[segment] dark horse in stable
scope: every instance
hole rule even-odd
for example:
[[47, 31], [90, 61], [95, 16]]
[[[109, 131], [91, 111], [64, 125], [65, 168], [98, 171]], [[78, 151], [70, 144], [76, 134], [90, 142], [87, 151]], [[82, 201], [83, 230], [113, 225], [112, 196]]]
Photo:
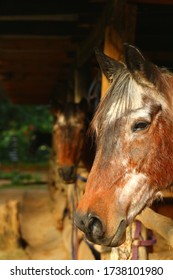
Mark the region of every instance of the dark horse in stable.
[[90, 140], [91, 138], [87, 136], [87, 132], [90, 121], [90, 111], [89, 106], [86, 100], [82, 99], [80, 103], [68, 102], [62, 105], [58, 104], [54, 104], [52, 111], [54, 119], [53, 127], [52, 140], [52, 158], [55, 169], [58, 174], [62, 180], [67, 183], [71, 183], [75, 182], [77, 174], [77, 167], [80, 161], [82, 161], [87, 169], [91, 168], [92, 163], [94, 158], [94, 154], [95, 150], [93, 145]]
[[94, 144], [91, 143], [91, 139], [87, 133], [88, 127], [91, 120], [91, 112], [89, 104], [86, 99], [82, 99], [80, 103], [68, 102], [63, 104], [57, 103], [53, 104], [51, 109], [53, 116], [53, 129], [52, 133], [47, 132], [43, 132], [37, 129], [33, 131], [30, 139], [29, 150], [30, 155], [34, 155], [41, 146], [45, 146], [52, 149], [52, 155], [55, 164], [60, 177], [67, 183], [74, 182], [76, 179], [76, 172], [77, 166], [80, 160], [82, 160], [87, 169], [90, 169], [94, 158]]
[[166, 70], [158, 67], [143, 57], [139, 50], [133, 46], [125, 44], [125, 63], [117, 61], [105, 55], [101, 51], [96, 51], [97, 58], [103, 72], [110, 82], [110, 86], [105, 96], [100, 104], [92, 122], [92, 129], [95, 133], [97, 146], [96, 156], [86, 185], [85, 193], [78, 206], [76, 213], [76, 224], [80, 229], [86, 233], [87, 238], [91, 241], [102, 245], [115, 247], [121, 245], [125, 240], [125, 236], [126, 228], [145, 207], [150, 205], [153, 201], [162, 191], [167, 189], [171, 190], [171, 186], [173, 182], [173, 74]]

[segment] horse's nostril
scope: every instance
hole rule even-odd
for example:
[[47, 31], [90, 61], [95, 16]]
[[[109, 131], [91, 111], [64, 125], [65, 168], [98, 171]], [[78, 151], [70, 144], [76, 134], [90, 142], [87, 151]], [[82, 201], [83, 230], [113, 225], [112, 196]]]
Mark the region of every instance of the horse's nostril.
[[91, 240], [99, 239], [103, 237], [105, 231], [105, 227], [101, 220], [96, 216], [90, 213], [89, 215], [87, 214], [83, 215], [82, 213], [78, 212], [75, 216], [75, 221], [76, 225], [78, 228], [86, 233], [88, 239], [89, 238]]
[[90, 233], [91, 233], [93, 237], [98, 238], [103, 236], [103, 225], [102, 223], [98, 217], [93, 217], [95, 216], [91, 217], [90, 216], [88, 223], [88, 229]]

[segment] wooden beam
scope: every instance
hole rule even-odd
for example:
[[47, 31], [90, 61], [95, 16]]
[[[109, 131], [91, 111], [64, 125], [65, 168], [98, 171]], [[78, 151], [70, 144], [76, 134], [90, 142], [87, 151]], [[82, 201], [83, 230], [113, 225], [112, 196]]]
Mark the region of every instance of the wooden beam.
[[18, 51], [16, 50], [25, 51], [45, 51], [43, 50], [56, 51], [63, 50], [64, 52], [69, 50], [75, 50], [77, 47], [77, 43], [68, 38], [51, 37], [29, 36], [0, 36], [0, 49], [3, 50], [13, 50]]
[[49, 14], [51, 15], [45, 14], [39, 14], [37, 15], [0, 15], [0, 21], [45, 21], [61, 21], [66, 22], [77, 21], [78, 19], [78, 15], [76, 14]]
[[4, 39], [57, 39], [61, 40], [62, 38], [62, 40], [67, 39], [65, 40], [72, 39], [72, 36], [68, 35], [64, 36], [54, 35], [44, 35], [38, 34], [40, 35], [32, 34], [0, 34], [0, 40], [1, 38]]
[[28, 13], [35, 15], [33, 14], [52, 14], [56, 13], [61, 14], [71, 14], [73, 10], [80, 14], [88, 12], [91, 13], [93, 10], [95, 14], [103, 5], [104, 5], [105, 1], [89, 1], [83, 0], [81, 5], [81, 0], [63, 0], [58, 1], [52, 0], [43, 0], [39, 1], [33, 0], [26, 1], [22, 0], [15, 0], [15, 4], [13, 0], [4, 0], [6, 1], [1, 4], [0, 5], [0, 14], [5, 15], [29, 14]]
[[24, 63], [12, 64], [1, 65], [1, 62], [0, 65], [0, 73], [5, 73], [9, 72], [18, 73], [23, 73], [23, 75], [30, 74], [39, 75], [37, 74], [48, 76], [53, 76], [62, 74], [63, 75], [65, 71], [68, 72], [67, 67], [63, 67], [65, 66], [62, 64], [57, 65], [57, 63], [49, 62], [48, 64], [44, 65], [40, 63], [31, 64], [27, 63], [29, 64]]
[[46, 63], [50, 61], [55, 61], [58, 63], [62, 61], [66, 62], [67, 61], [72, 61], [72, 59], [67, 56], [67, 54], [62, 51], [61, 53], [51, 52], [49, 52], [46, 56], [46, 53], [42, 52], [39, 53], [39, 52], [32, 53], [28, 52], [8, 52], [0, 52], [0, 59], [1, 63], [4, 61], [12, 63], [16, 63], [18, 60], [18, 63], [22, 61], [27, 61], [34, 64], [39, 62]]
[[173, 1], [171, 0], [128, 0], [127, 2], [130, 4], [151, 4], [166, 5], [172, 5], [173, 3]]
[[86, 36], [88, 29], [85, 33], [85, 29], [80, 30], [76, 27], [77, 23], [72, 21], [70, 22], [66, 22], [68, 21], [63, 22], [59, 21], [36, 21], [38, 22], [32, 21], [3, 21], [3, 24], [0, 25], [0, 34], [3, 35], [17, 35], [15, 34], [23, 35], [42, 36], [51, 36], [68, 37], [72, 37], [77, 36], [82, 39]]

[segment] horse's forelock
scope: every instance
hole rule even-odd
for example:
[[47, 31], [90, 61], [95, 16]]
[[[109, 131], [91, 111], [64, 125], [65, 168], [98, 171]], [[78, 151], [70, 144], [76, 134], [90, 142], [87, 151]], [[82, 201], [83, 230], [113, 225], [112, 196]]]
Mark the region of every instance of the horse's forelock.
[[115, 73], [113, 81], [107, 92], [104, 97], [100, 103], [93, 119], [91, 123], [91, 131], [98, 135], [106, 125], [112, 123], [110, 122], [115, 121], [129, 111], [134, 110], [140, 108], [143, 104], [143, 99], [145, 94], [152, 96], [153, 91], [155, 99], [168, 101], [170, 104], [170, 96], [169, 92], [173, 84], [173, 75], [165, 69], [160, 69], [157, 73], [157, 78], [154, 85], [149, 82], [143, 77], [138, 75], [130, 73], [126, 67], [124, 69], [116, 73]]
[[91, 130], [96, 132], [96, 136], [100, 130], [101, 131], [104, 125], [108, 124], [113, 121], [115, 121], [127, 112], [127, 111], [136, 109], [140, 107], [142, 102], [141, 95], [142, 91], [141, 87], [137, 83], [130, 72], [126, 68], [124, 70], [118, 73], [114, 77], [114, 79], [111, 85], [103, 99], [100, 103], [98, 108], [91, 124]]

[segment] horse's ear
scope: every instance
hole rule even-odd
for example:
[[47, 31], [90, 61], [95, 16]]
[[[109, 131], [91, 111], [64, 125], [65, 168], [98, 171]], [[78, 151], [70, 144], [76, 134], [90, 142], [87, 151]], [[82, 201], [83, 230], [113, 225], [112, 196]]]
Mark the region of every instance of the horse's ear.
[[126, 43], [124, 44], [125, 54], [125, 62], [129, 71], [135, 75], [135, 73], [138, 74], [136, 73], [143, 75], [145, 79], [154, 84], [155, 85], [157, 84], [158, 78], [160, 74], [159, 68], [151, 62], [148, 60], [144, 58], [144, 57], [138, 49], [134, 46], [133, 46]]
[[143, 72], [145, 67], [145, 59], [138, 49], [134, 46], [130, 45], [126, 43], [124, 43], [125, 56], [125, 60], [128, 70], [133, 73], [134, 72], [138, 71]]
[[125, 67], [123, 63], [119, 62], [108, 56], [103, 53], [103, 52], [96, 48], [95, 50], [95, 54], [98, 62], [103, 73], [106, 77], [109, 82], [112, 82], [114, 76], [118, 69], [121, 69]]

